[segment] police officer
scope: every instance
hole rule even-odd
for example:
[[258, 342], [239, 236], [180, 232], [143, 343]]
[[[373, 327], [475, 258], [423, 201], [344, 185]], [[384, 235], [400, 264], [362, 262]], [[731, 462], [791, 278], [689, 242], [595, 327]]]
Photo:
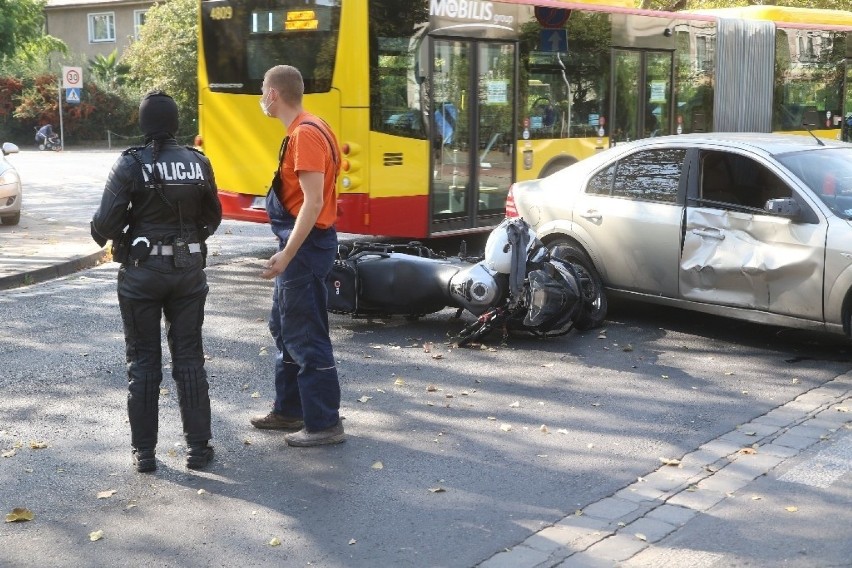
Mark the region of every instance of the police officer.
[[221, 210], [211, 164], [199, 151], [178, 145], [174, 137], [178, 127], [178, 111], [174, 100], [160, 90], [144, 95], [139, 108], [139, 123], [145, 138], [145, 146], [127, 149], [114, 165], [107, 181], [100, 206], [91, 223], [92, 237], [102, 247], [108, 239], [113, 241], [113, 258], [120, 263], [117, 290], [124, 330], [129, 387], [128, 404], [133, 461], [138, 472], [148, 472], [156, 469], [155, 451], [158, 431], [158, 402], [162, 372], [160, 321], [164, 314], [172, 362], [172, 375], [176, 383], [184, 433], [187, 443], [186, 467], [201, 469], [213, 458], [213, 448], [207, 443], [211, 437], [211, 414], [202, 343], [202, 327], [208, 287], [204, 270], [206, 253], [205, 240], [221, 223]]

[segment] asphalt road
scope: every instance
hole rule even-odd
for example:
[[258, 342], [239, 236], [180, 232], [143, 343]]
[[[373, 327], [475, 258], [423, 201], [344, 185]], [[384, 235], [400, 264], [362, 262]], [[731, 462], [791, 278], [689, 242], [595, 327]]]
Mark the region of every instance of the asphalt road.
[[[248, 417], [268, 411], [272, 394], [273, 345], [265, 326], [272, 285], [258, 277], [260, 262], [272, 248], [249, 229], [233, 250], [221, 250], [208, 270], [210, 290], [205, 326], [217, 459], [207, 472], [189, 472], [182, 466], [182, 439], [172, 381], [166, 376], [161, 397], [160, 467], [156, 475], [138, 475], [130, 467], [122, 334], [115, 295], [116, 265], [108, 264], [59, 280], [0, 293], [0, 449], [11, 456], [0, 458], [0, 508], [26, 507], [35, 513], [33, 522], [0, 524], [0, 564], [14, 566], [141, 566], [474, 566], [523, 541], [532, 534], [611, 495], [660, 467], [660, 457], [678, 457], [852, 370], [852, 357], [846, 340], [664, 309], [614, 305], [603, 329], [547, 340], [513, 336], [505, 347], [494, 338], [479, 349], [452, 349], [446, 333], [461, 327], [449, 310], [418, 320], [358, 320], [332, 315], [332, 335], [341, 377], [347, 443], [331, 448], [299, 449], [285, 447], [280, 434], [251, 429]], [[87, 221], [102, 186], [101, 167], [80, 159], [80, 172], [94, 172], [92, 183], [75, 185], [72, 196], [33, 181], [25, 204], [80, 200], [80, 216]], [[764, 532], [767, 549], [742, 552], [751, 565], [775, 566], [771, 543], [789, 538], [769, 525]], [[806, 557], [814, 565], [838, 552], [836, 548]], [[90, 541], [92, 531], [104, 531], [102, 540]]]

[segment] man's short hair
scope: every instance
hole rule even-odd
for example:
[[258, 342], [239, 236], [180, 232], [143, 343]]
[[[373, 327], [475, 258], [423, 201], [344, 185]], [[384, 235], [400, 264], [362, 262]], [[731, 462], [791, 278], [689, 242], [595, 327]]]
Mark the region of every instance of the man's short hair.
[[301, 104], [304, 91], [304, 84], [302, 76], [298, 69], [289, 65], [277, 65], [268, 70], [266, 74], [266, 78], [267, 86], [276, 89], [284, 102], [290, 105], [294, 105]]

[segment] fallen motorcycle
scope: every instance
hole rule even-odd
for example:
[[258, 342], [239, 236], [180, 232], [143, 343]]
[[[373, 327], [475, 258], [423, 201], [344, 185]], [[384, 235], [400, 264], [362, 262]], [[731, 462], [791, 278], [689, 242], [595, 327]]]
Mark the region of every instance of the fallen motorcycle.
[[399, 314], [413, 319], [451, 307], [457, 308], [457, 318], [466, 310], [478, 318], [453, 338], [459, 346], [478, 339], [497, 329], [503, 330], [504, 340], [510, 331], [521, 331], [540, 336], [564, 335], [574, 328], [584, 330], [599, 326], [606, 315], [606, 300], [601, 280], [570, 248], [558, 247], [552, 251], [543, 245], [522, 218], [505, 219], [488, 237], [483, 257], [469, 257], [464, 249], [455, 257], [444, 257], [418, 242], [391, 244], [356, 242], [349, 248], [341, 247], [327, 283], [329, 312], [360, 317], [382, 317]]

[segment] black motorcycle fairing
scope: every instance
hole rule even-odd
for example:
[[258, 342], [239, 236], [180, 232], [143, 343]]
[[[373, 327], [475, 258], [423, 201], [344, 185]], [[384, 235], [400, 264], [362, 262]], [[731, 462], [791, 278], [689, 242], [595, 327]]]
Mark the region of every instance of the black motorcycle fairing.
[[425, 258], [402, 253], [365, 253], [358, 256], [357, 265], [360, 292], [358, 306], [358, 314], [392, 314], [421, 315], [437, 312], [454, 303], [449, 292], [449, 282], [454, 275], [467, 265], [463, 263], [457, 264], [444, 260]]

